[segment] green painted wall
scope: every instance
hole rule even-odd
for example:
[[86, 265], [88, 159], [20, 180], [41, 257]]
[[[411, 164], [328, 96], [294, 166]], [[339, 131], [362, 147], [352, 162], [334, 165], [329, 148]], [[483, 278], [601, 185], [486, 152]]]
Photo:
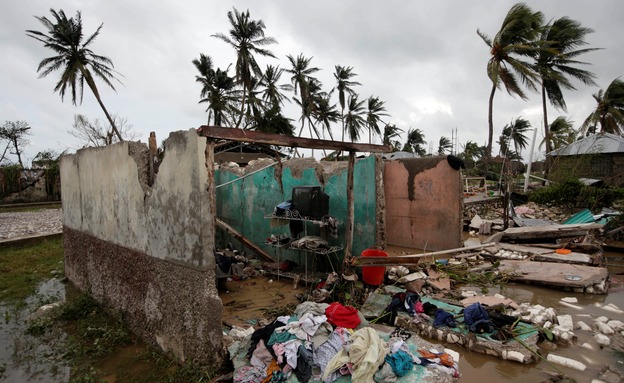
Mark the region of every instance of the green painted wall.
[[[263, 244], [271, 234], [281, 234], [290, 235], [289, 225], [272, 226], [273, 220], [264, 217], [272, 212], [276, 205], [291, 198], [292, 189], [296, 186], [324, 186], [324, 190], [329, 196], [329, 214], [341, 221], [337, 238], [327, 237], [330, 245], [344, 245], [345, 222], [347, 207], [346, 192], [347, 170], [328, 172], [323, 173], [324, 184], [318, 179], [316, 166], [320, 168], [319, 163], [311, 164], [309, 159], [296, 159], [285, 162], [281, 178], [282, 186], [276, 174], [276, 166], [265, 169], [233, 183], [217, 188], [217, 216], [233, 227], [277, 259], [276, 249]], [[355, 210], [353, 254], [358, 255], [365, 249], [375, 244], [376, 220], [375, 157], [357, 160], [354, 169], [354, 182]], [[220, 185], [240, 177], [229, 170], [221, 169], [215, 172], [216, 185]], [[303, 264], [305, 259], [295, 251], [279, 250], [280, 261], [286, 259]], [[245, 250], [219, 230], [216, 242], [218, 247], [223, 247], [229, 240], [237, 249]], [[340, 267], [344, 253], [340, 252], [330, 259], [334, 267]], [[316, 225], [308, 224], [306, 228], [308, 235], [320, 235], [320, 229]], [[307, 160], [309, 165], [295, 176], [291, 170]], [[331, 269], [326, 261], [317, 256], [319, 269]], [[312, 264], [308, 257], [308, 267]]]

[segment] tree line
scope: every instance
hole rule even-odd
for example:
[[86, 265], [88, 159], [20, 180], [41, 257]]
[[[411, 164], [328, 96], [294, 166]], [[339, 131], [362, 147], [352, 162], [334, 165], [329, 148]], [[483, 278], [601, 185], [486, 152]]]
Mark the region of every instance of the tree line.
[[[262, 20], [252, 18], [249, 11], [241, 12], [234, 8], [227, 14], [230, 29], [225, 33], [214, 33], [212, 37], [221, 40], [234, 50], [237, 60], [225, 68], [216, 68], [210, 55], [202, 53], [191, 61], [197, 71], [195, 81], [200, 85], [199, 102], [207, 105], [207, 124], [240, 128], [283, 134], [335, 139], [331, 127], [338, 123], [342, 140], [360, 141], [367, 130], [368, 141], [372, 142], [374, 135], [380, 136], [383, 144], [423, 156], [429, 154], [422, 129], [412, 128], [404, 132], [392, 122], [384, 100], [377, 96], [362, 97], [355, 91], [359, 85], [355, 68], [347, 65], [335, 65], [333, 75], [335, 82], [329, 91], [316, 76], [320, 69], [312, 63], [313, 58], [303, 54], [287, 55], [288, 67], [270, 64], [261, 69], [257, 58], [278, 59], [269, 48], [278, 40], [265, 34], [266, 26]], [[560, 116], [549, 124], [547, 102], [558, 110], [567, 111], [563, 90], [575, 90], [573, 81], [595, 86], [595, 75], [582, 67], [587, 64], [578, 57], [599, 48], [586, 47], [585, 38], [592, 30], [565, 16], [545, 23], [543, 13], [533, 10], [523, 3], [513, 5], [503, 20], [500, 30], [491, 38], [481, 30], [476, 31], [489, 48], [490, 58], [487, 64], [487, 74], [492, 84], [488, 105], [488, 139], [485, 147], [469, 141], [462, 145], [462, 156], [466, 158], [489, 159], [492, 155], [492, 144], [494, 136], [493, 103], [496, 91], [503, 88], [510, 94], [527, 100], [526, 91], [542, 92], [544, 144], [546, 153], [583, 135], [601, 131], [621, 134], [624, 126], [624, 84], [618, 77], [605, 89], [593, 95], [597, 106], [577, 131], [569, 119]], [[89, 87], [103, 111], [110, 127], [98, 129], [100, 140], [107, 144], [125, 139], [115, 119], [103, 105], [95, 80], [98, 79], [113, 89], [118, 74], [109, 58], [94, 53], [90, 47], [102, 28], [102, 23], [86, 40], [83, 35], [81, 12], [69, 18], [64, 12], [51, 9], [52, 18], [35, 16], [47, 31], [26, 30], [27, 35], [42, 43], [55, 54], [41, 61], [37, 69], [41, 77], [60, 71], [61, 75], [54, 89], [63, 98], [68, 91], [73, 103], [82, 102], [84, 82]], [[527, 120], [519, 117], [503, 127], [499, 139], [500, 154], [516, 158], [527, 143], [526, 133], [531, 127]], [[294, 102], [300, 111], [297, 121], [283, 114], [285, 102]], [[443, 154], [455, 150], [448, 137], [440, 137], [436, 153]], [[401, 141], [401, 133], [407, 133], [405, 141]]]

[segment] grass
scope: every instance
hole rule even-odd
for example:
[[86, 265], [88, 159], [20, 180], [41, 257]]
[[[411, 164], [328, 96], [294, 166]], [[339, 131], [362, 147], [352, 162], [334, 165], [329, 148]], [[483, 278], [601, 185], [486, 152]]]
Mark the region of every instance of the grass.
[[51, 278], [54, 271], [61, 277], [63, 270], [63, 244], [61, 238], [52, 238], [33, 244], [0, 247], [0, 301], [11, 304], [19, 303], [34, 293], [38, 284]]
[[[66, 285], [66, 302], [54, 309], [48, 315], [27, 321], [25, 334], [13, 334], [17, 337], [30, 337], [52, 348], [52, 355], [46, 355], [52, 372], [63, 364], [71, 367], [70, 383], [90, 383], [112, 381], [137, 383], [150, 382], [209, 382], [216, 372], [192, 363], [179, 365], [169, 355], [144, 343], [127, 329], [120, 316], [109, 312], [88, 294], [73, 291], [71, 285]], [[18, 246], [0, 247], [0, 302], [5, 308], [5, 322], [19, 317], [16, 311], [34, 308], [26, 306], [26, 301], [35, 297], [38, 285], [54, 276], [63, 277], [63, 239], [56, 238]], [[8, 367], [0, 365], [0, 380]], [[50, 301], [35, 299], [36, 304], [41, 305]], [[28, 355], [21, 357], [16, 354], [16, 359], [22, 358], [26, 363]]]

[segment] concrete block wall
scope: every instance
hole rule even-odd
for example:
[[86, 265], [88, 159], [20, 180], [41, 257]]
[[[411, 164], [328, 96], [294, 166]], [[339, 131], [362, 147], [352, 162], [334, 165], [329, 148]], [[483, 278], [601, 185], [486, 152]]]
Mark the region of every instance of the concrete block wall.
[[210, 194], [206, 161], [206, 139], [197, 136], [195, 130], [172, 133], [166, 141], [166, 152], [152, 186], [147, 186], [149, 158], [147, 146], [139, 143], [125, 142], [102, 148], [87, 148], [61, 158], [61, 172], [66, 276], [80, 289], [88, 292], [107, 307], [122, 314], [130, 328], [148, 342], [172, 353], [179, 361], [194, 360], [217, 366], [223, 358], [221, 322], [222, 305], [215, 286], [214, 237], [214, 216], [209, 203]]

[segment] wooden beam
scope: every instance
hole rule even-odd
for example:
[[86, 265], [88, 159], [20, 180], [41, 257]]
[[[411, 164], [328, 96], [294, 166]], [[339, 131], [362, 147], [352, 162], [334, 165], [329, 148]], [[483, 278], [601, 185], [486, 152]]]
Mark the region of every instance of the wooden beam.
[[383, 145], [365, 144], [328, 140], [304, 138], [277, 134], [265, 133], [256, 131], [204, 125], [197, 129], [199, 135], [215, 139], [223, 139], [240, 142], [250, 142], [281, 146], [306, 148], [313, 149], [326, 149], [351, 152], [355, 151], [359, 152], [382, 153], [391, 152], [391, 147]]
[[345, 264], [351, 257], [353, 241], [354, 225], [354, 192], [353, 188], [354, 180], [354, 174], [355, 152], [350, 150], [348, 161], [347, 186], [347, 214], [345, 236], [345, 247], [342, 271], [344, 273]]
[[248, 239], [232, 227], [220, 219], [216, 217], [216, 224], [230, 234], [239, 241], [245, 246], [258, 254], [267, 261], [272, 262], [276, 262], [271, 256]]

